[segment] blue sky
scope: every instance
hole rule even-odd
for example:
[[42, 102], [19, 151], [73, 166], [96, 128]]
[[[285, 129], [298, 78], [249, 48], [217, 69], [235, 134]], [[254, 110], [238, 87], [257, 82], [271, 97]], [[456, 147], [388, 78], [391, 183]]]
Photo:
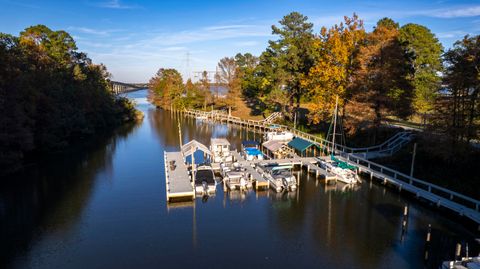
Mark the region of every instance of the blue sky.
[[350, 15], [355, 11], [364, 22], [367, 29], [371, 30], [378, 19], [387, 16], [397, 21], [402, 25], [410, 22], [422, 24], [430, 28], [442, 42], [445, 48], [451, 47], [454, 41], [468, 34], [480, 34], [480, 1], [416, 0], [392, 1], [352, 1], [292, 0], [182, 1], [87, 0], [83, 1], [52, 1], [0, 0], [0, 31], [16, 35], [27, 26], [38, 24], [44, 24], [54, 30], [66, 30], [74, 36], [79, 50], [86, 52], [97, 63], [104, 63], [112, 74], [114, 80], [129, 82], [146, 82], [161, 67], [177, 68], [185, 76], [195, 77], [193, 71], [214, 70], [219, 59], [226, 56], [233, 56], [238, 52], [250, 52], [258, 56], [264, 49], [269, 39], [276, 39], [271, 34], [271, 25], [276, 23], [285, 15], [292, 11], [298, 11], [308, 16], [317, 33], [321, 26], [330, 26], [341, 21], [344, 15]]

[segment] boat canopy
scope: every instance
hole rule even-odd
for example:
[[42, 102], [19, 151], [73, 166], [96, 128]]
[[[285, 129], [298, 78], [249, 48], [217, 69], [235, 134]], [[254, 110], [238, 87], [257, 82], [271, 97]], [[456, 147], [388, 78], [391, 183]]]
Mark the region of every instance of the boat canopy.
[[212, 154], [211, 152], [206, 146], [195, 140], [192, 140], [181, 147], [181, 151], [183, 155], [184, 156], [191, 155], [198, 150], [200, 150], [208, 155], [212, 156]]
[[223, 138], [212, 138], [211, 141], [211, 145], [226, 145], [230, 146], [230, 142], [227, 139]]
[[309, 148], [313, 146], [314, 146], [318, 148], [320, 147], [316, 144], [310, 141], [297, 137], [288, 143], [289, 146], [302, 153]]
[[331, 156], [331, 160], [336, 162], [338, 163], [338, 167], [339, 167], [343, 169], [345, 169], [356, 170], [357, 168], [356, 166], [348, 164], [347, 162], [342, 161], [338, 159], [332, 154]]
[[272, 140], [265, 142], [262, 145], [266, 148], [272, 152], [273, 152], [277, 151], [283, 147], [284, 146], [280, 143], [276, 141]]
[[247, 141], [243, 141], [242, 144], [244, 146], [257, 146], [260, 144], [256, 141], [252, 140], [245, 140]]
[[273, 124], [268, 127], [271, 129], [280, 129], [280, 126], [276, 124]]
[[273, 170], [278, 170], [293, 169], [293, 165], [291, 164], [280, 164], [282, 165], [275, 166], [271, 168], [273, 172]]

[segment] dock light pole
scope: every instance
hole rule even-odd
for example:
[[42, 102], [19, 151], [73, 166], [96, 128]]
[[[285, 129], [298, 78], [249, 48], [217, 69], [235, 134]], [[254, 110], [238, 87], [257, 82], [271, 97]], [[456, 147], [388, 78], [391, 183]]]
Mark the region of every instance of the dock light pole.
[[297, 123], [296, 125], [297, 119], [297, 112], [295, 109], [294, 116], [294, 129], [296, 129], [296, 127]]
[[182, 147], [182, 139], [181, 126], [179, 121], [178, 124], [179, 136], [180, 150]]
[[415, 158], [416, 154], [417, 143], [414, 143], [414, 146], [413, 153], [411, 166], [410, 177], [413, 177], [414, 167]]

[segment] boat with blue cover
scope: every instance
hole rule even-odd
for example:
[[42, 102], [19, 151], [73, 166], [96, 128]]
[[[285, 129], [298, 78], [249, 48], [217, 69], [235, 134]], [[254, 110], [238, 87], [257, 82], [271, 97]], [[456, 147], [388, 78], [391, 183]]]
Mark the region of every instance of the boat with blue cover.
[[242, 144], [242, 150], [244, 154], [247, 161], [258, 160], [263, 160], [264, 156], [260, 149], [259, 143], [256, 141], [251, 140], [249, 141], [243, 141]]

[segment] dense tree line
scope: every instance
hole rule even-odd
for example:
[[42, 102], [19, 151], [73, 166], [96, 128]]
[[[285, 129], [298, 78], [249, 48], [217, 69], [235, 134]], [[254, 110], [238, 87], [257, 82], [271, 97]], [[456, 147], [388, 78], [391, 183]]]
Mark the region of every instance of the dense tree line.
[[74, 141], [111, 128], [134, 118], [135, 110], [133, 106], [127, 99], [115, 97], [110, 90], [109, 74], [104, 66], [93, 64], [86, 54], [79, 52], [72, 37], [66, 31], [54, 31], [43, 25], [37, 25], [26, 29], [17, 36], [0, 33], [0, 166], [5, 172], [5, 168], [14, 169], [31, 153], [62, 149]]
[[[432, 128], [435, 133], [445, 133], [455, 141], [478, 138], [479, 112], [479, 77], [480, 37], [468, 37], [456, 43], [453, 48], [444, 53], [443, 48], [436, 36], [426, 26], [410, 23], [401, 26], [390, 18], [380, 19], [370, 33], [365, 30], [362, 20], [356, 14], [329, 28], [322, 27], [319, 33], [314, 32], [313, 25], [306, 16], [293, 11], [281, 19], [278, 25], [272, 25], [272, 34], [279, 38], [269, 41], [268, 48], [258, 57], [246, 53], [222, 59], [219, 64], [220, 72], [212, 83], [222, 84], [228, 88], [229, 96], [224, 100], [213, 99], [204, 83], [197, 83], [187, 92], [178, 72], [174, 81], [178, 87], [164, 88], [158, 83], [159, 73], [153, 80], [152, 89], [160, 96], [172, 90], [177, 92], [169, 97], [183, 107], [206, 107], [205, 103], [234, 108], [240, 97], [253, 101], [264, 110], [280, 110], [293, 118], [293, 114], [301, 108], [308, 110], [309, 124], [316, 124], [330, 120], [338, 96], [341, 115], [349, 132], [354, 133], [361, 129], [376, 129], [387, 119], [414, 120]], [[180, 96], [189, 97], [176, 99]]]
[[[212, 80], [209, 78], [207, 70], [203, 72], [200, 79], [195, 84], [189, 79], [184, 83], [180, 72], [174, 69], [164, 68], [160, 68], [155, 75], [149, 82], [149, 100], [157, 106], [162, 108], [171, 109], [182, 109], [187, 108], [206, 109], [212, 106], [217, 109], [235, 109], [235, 106], [241, 101], [242, 91], [242, 81], [243, 75], [250, 64], [248, 59], [243, 59], [243, 65], [239, 66], [239, 59], [231, 57], [225, 57], [220, 60], [218, 64], [218, 71]], [[219, 92], [214, 90], [218, 86], [226, 87], [227, 91], [225, 96], [219, 96]]]

